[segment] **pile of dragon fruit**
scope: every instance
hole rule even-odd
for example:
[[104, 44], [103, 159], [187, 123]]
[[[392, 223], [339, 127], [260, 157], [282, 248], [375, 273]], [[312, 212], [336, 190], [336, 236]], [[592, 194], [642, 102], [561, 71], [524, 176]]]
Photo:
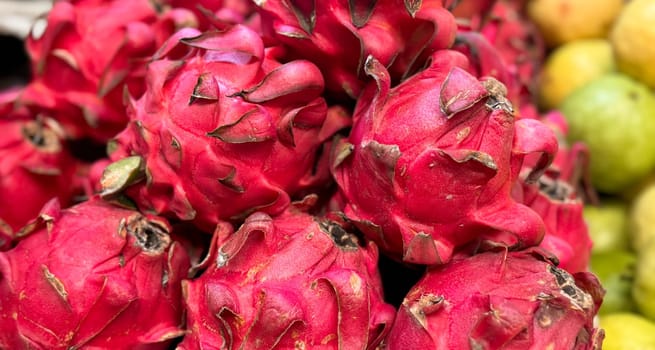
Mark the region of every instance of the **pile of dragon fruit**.
[[524, 1], [384, 0], [59, 0], [33, 27], [25, 43], [31, 66], [30, 82], [0, 92], [0, 349], [410, 349], [600, 349], [604, 332], [593, 324], [605, 290], [588, 270], [591, 243], [582, 214], [583, 203], [594, 198], [585, 172], [589, 154], [583, 144], [566, 144], [567, 123], [557, 112], [541, 114], [534, 104], [534, 83], [545, 52], [538, 33], [523, 14]]

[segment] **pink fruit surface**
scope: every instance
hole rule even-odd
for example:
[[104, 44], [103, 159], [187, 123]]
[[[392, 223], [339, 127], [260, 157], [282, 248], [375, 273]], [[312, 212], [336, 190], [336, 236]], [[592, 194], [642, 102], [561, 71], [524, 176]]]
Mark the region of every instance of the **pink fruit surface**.
[[375, 81], [362, 94], [355, 109], [353, 129], [348, 139], [336, 145], [332, 158], [333, 173], [345, 200], [344, 214], [370, 239], [376, 242], [384, 252], [407, 262], [423, 264], [442, 264], [448, 262], [456, 248], [475, 242], [485, 245], [501, 245], [519, 249], [539, 244], [544, 234], [544, 223], [535, 212], [510, 197], [512, 185], [517, 179], [525, 156], [533, 153], [539, 155], [529, 178], [535, 180], [552, 160], [557, 150], [557, 141], [552, 131], [537, 120], [515, 120], [510, 102], [506, 99], [504, 86], [493, 78], [480, 80], [466, 71], [469, 60], [459, 52], [445, 50], [434, 53], [429, 67], [394, 88], [390, 87], [389, 74], [381, 63], [372, 58], [367, 61], [366, 71]]
[[595, 276], [590, 273], [584, 272], [572, 275], [556, 267], [543, 252], [534, 249], [512, 252], [505, 250], [481, 253], [470, 257], [455, 258], [450, 264], [430, 268], [424, 277], [412, 289], [403, 301], [387, 341], [388, 350], [415, 349], [435, 350], [472, 349], [542, 350], [547, 349], [600, 349], [604, 331], [593, 327], [593, 318], [599, 308], [604, 292]]
[[[276, 214], [288, 206], [292, 195], [329, 180], [327, 164], [321, 168], [318, 154], [324, 142], [345, 125], [339, 113], [330, 113], [323, 97], [323, 79], [317, 67], [308, 61], [296, 60], [281, 64], [276, 58], [278, 47], [267, 48], [258, 34], [246, 26], [236, 25], [227, 30], [202, 33], [189, 29], [177, 33], [162, 47], [148, 67], [146, 92], [140, 99], [128, 101], [129, 125], [114, 141], [110, 157], [117, 162], [139, 158], [129, 170], [119, 165], [104, 174], [103, 195], [112, 195], [127, 188], [126, 193], [137, 202], [141, 210], [193, 221], [210, 233], [219, 220], [239, 220], [256, 210]], [[137, 179], [146, 179], [130, 187]]]
[[253, 213], [235, 233], [228, 227], [217, 230], [209, 267], [198, 279], [183, 282], [189, 332], [179, 346], [181, 350], [216, 348], [241, 349], [374, 349], [388, 332], [395, 313], [393, 306], [384, 303], [379, 273], [377, 269], [378, 253], [374, 243], [360, 244], [355, 236], [347, 232], [337, 224], [328, 220], [317, 218], [291, 208], [279, 216], [273, 218], [262, 212]]
[[0, 349], [75, 349], [79, 348], [130, 349], [166, 349], [171, 340], [183, 334], [183, 309], [180, 283], [189, 271], [190, 265], [185, 250], [168, 236], [171, 229], [165, 219], [145, 216], [135, 211], [112, 206], [96, 198], [62, 210], [56, 200], [49, 202], [39, 217], [30, 224], [23, 237], [13, 249], [0, 253]]

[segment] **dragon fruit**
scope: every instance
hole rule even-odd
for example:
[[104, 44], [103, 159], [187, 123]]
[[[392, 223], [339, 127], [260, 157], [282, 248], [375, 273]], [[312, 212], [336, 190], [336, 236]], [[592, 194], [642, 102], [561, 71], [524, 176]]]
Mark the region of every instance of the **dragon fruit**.
[[522, 104], [534, 102], [536, 92], [538, 77], [545, 55], [545, 46], [543, 38], [535, 25], [528, 20], [522, 9], [522, 1], [508, 0], [498, 0], [492, 8], [489, 16], [489, 20], [478, 29], [481, 34], [487, 38], [498, 51], [503, 58], [507, 68], [518, 82], [520, 89], [520, 101], [515, 101]]
[[57, 200], [49, 201], [38, 218], [25, 227], [23, 234], [27, 235], [11, 250], [0, 253], [0, 349], [50, 349], [57, 350], [86, 348], [105, 349], [166, 349], [172, 339], [184, 334], [181, 282], [191, 267], [185, 250], [169, 238], [170, 226], [164, 219], [145, 216], [137, 212], [112, 206], [95, 198], [62, 211]]
[[70, 154], [69, 150], [64, 142], [60, 127], [54, 120], [47, 118], [30, 119], [14, 118], [10, 115], [4, 115], [0, 120], [0, 129], [4, 133], [0, 141], [0, 158], [2, 162], [0, 168], [0, 197], [2, 201], [0, 208], [0, 251], [9, 248], [12, 238], [27, 222], [35, 218], [44, 204], [54, 197], [58, 198], [63, 204], [69, 204], [76, 190], [70, 180], [76, 171], [78, 163]]
[[143, 72], [146, 61], [164, 41], [180, 27], [194, 25], [196, 19], [190, 11], [183, 9], [172, 9], [159, 14], [152, 0], [80, 0], [75, 2], [57, 1], [45, 20], [36, 23], [26, 42], [26, 47], [32, 61], [33, 78], [22, 93], [20, 102], [36, 113], [44, 113], [59, 121], [72, 138], [91, 138], [99, 142], [105, 142], [125, 127], [128, 119], [122, 102], [124, 85], [132, 94], [139, 95], [144, 89]]
[[246, 26], [237, 25], [225, 31], [201, 33], [190, 28], [177, 33], [158, 53], [148, 69], [148, 88], [142, 99], [128, 101], [129, 126], [117, 136], [110, 156], [115, 162], [105, 172], [102, 180], [103, 196], [113, 196], [124, 190], [145, 211], [173, 216], [183, 220], [191, 220], [209, 233], [220, 220], [241, 220], [256, 209], [275, 215], [289, 205], [291, 195], [330, 179], [326, 161], [324, 171], [314, 171], [322, 143], [342, 127], [340, 119], [333, 120], [321, 95], [323, 91], [323, 79], [317, 67], [308, 61], [298, 60], [282, 64], [275, 60], [280, 48], [265, 48], [260, 36]]
[[217, 348], [238, 349], [374, 349], [389, 331], [396, 310], [383, 301], [380, 279], [377, 271], [378, 250], [372, 242], [362, 247], [356, 238], [334, 222], [309, 215], [292, 208], [273, 218], [262, 212], [253, 213], [236, 232], [232, 233], [230, 226], [219, 226], [210, 260], [212, 265], [197, 280], [183, 281], [189, 332], [177, 349], [184, 350]]
[[394, 82], [398, 82], [421, 69], [432, 52], [452, 46], [456, 31], [456, 24], [453, 15], [442, 5], [442, 0], [404, 1], [389, 0], [373, 1], [306, 1], [280, 0], [256, 0], [261, 17], [263, 33], [286, 45], [290, 50], [290, 57], [309, 59], [321, 69], [326, 79], [326, 90], [340, 97], [357, 98], [365, 84], [364, 61], [370, 54], [387, 66]]
[[546, 254], [535, 248], [516, 252], [498, 251], [481, 253], [473, 256], [453, 259], [450, 264], [429, 268], [426, 274], [408, 293], [401, 306], [387, 341], [388, 350], [413, 349], [449, 350], [454, 349], [494, 349], [519, 350], [566, 349], [585, 350], [600, 349], [604, 331], [593, 327], [593, 318], [599, 308], [604, 292], [594, 274], [583, 272], [572, 275], [556, 267]]
[[[528, 206], [541, 216], [546, 226], [546, 233], [540, 246], [555, 255], [559, 261], [559, 267], [573, 273], [587, 270], [590, 261], [592, 242], [583, 216], [584, 200], [594, 200], [595, 194], [591, 185], [588, 171], [589, 155], [587, 147], [581, 141], [569, 146], [565, 138], [567, 128], [566, 121], [559, 111], [552, 111], [541, 117], [545, 124], [550, 126], [558, 136], [559, 142], [559, 150], [553, 162], [536, 183], [530, 183], [520, 180], [516, 182], [512, 194], [516, 200]], [[528, 159], [525, 164], [530, 164], [532, 160]]]
[[198, 20], [198, 30], [205, 31], [214, 28], [223, 30], [235, 24], [241, 24], [256, 21], [255, 14], [255, 3], [249, 0], [167, 0], [166, 2], [171, 6], [175, 8], [186, 8], [192, 11]]
[[472, 243], [487, 246], [502, 245], [518, 249], [539, 244], [544, 234], [544, 223], [535, 212], [510, 198], [512, 185], [517, 179], [525, 154], [539, 154], [539, 160], [533, 168], [528, 180], [535, 180], [552, 160], [557, 150], [557, 141], [552, 131], [539, 121], [530, 119], [514, 120], [511, 104], [505, 98], [503, 85], [493, 78], [480, 81], [466, 71], [468, 62], [465, 56], [456, 51], [442, 50], [431, 56], [431, 66], [391, 89], [389, 74], [380, 62], [372, 58], [367, 59], [366, 72], [376, 80], [362, 94], [354, 111], [352, 131], [347, 141], [336, 143], [332, 155], [333, 174], [345, 199], [344, 213], [368, 238], [376, 242], [385, 253], [410, 263], [427, 264], [441, 264], [449, 261], [455, 249]]

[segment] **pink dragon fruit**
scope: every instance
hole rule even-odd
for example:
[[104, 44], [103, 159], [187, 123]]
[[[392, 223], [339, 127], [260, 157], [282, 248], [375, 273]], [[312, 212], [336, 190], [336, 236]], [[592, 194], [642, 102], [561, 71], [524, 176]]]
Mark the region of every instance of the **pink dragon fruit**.
[[166, 0], [166, 2], [175, 8], [186, 8], [194, 12], [199, 22], [198, 29], [202, 31], [209, 30], [213, 28], [223, 30], [235, 24], [239, 24], [248, 23], [256, 20], [253, 15], [255, 14], [255, 5], [253, 1], [247, 0]]
[[401, 306], [387, 341], [387, 348], [391, 350], [412, 349], [440, 350], [465, 349], [541, 350], [546, 349], [566, 349], [585, 350], [600, 349], [604, 331], [593, 327], [593, 318], [599, 308], [604, 292], [594, 274], [584, 272], [572, 275], [556, 267], [543, 252], [535, 249], [514, 252], [503, 251], [482, 253], [470, 257], [453, 259], [450, 264], [430, 268], [422, 279], [408, 293]]
[[361, 247], [356, 237], [333, 222], [292, 209], [274, 218], [260, 212], [253, 213], [234, 234], [230, 227], [220, 226], [216, 233], [216, 241], [210, 259], [211, 265], [198, 279], [183, 282], [189, 332], [177, 348], [181, 350], [212, 349], [374, 349], [388, 332], [395, 314], [394, 308], [383, 301], [377, 266], [378, 252], [373, 242]]
[[397, 82], [421, 69], [433, 51], [450, 47], [453, 42], [456, 31], [455, 19], [449, 11], [443, 7], [442, 0], [404, 1], [389, 0], [373, 1], [345, 1], [256, 0], [261, 15], [262, 31], [290, 48], [290, 57], [308, 59], [317, 64], [326, 78], [326, 89], [340, 97], [347, 96], [356, 100], [365, 83], [364, 60], [372, 54], [388, 68], [393, 81]]
[[94, 198], [63, 211], [56, 200], [49, 202], [38, 218], [24, 229], [25, 237], [11, 250], [0, 253], [0, 349], [49, 349], [58, 350], [86, 348], [103, 349], [166, 349], [172, 339], [184, 334], [181, 282], [191, 267], [185, 250], [169, 237], [170, 225], [161, 218], [144, 216], [137, 212], [112, 206]]
[[0, 158], [2, 162], [0, 168], [0, 197], [2, 201], [0, 208], [0, 251], [9, 248], [13, 235], [29, 221], [35, 218], [44, 204], [55, 196], [64, 204], [69, 204], [76, 189], [70, 181], [77, 168], [78, 162], [71, 156], [65, 143], [59, 126], [54, 120], [47, 118], [40, 118], [35, 120], [19, 118], [3, 115], [0, 121], [0, 129], [4, 134], [0, 141]]
[[191, 220], [209, 233], [220, 220], [239, 219], [256, 210], [274, 214], [280, 212], [289, 205], [290, 195], [328, 180], [330, 176], [326, 161], [323, 171], [314, 171], [322, 143], [341, 127], [340, 119], [327, 112], [326, 102], [320, 97], [323, 90], [323, 80], [318, 68], [308, 61], [298, 60], [282, 64], [277, 61], [278, 47], [265, 48], [259, 34], [244, 26], [237, 25], [225, 31], [201, 33], [192, 29], [180, 31], [158, 52], [148, 71], [148, 89], [142, 98], [136, 101], [130, 99], [128, 109], [131, 121], [127, 129], [117, 136], [111, 157], [115, 162], [105, 173], [102, 180], [103, 196], [113, 196], [132, 184], [126, 192], [145, 211], [174, 216], [183, 220]]
[[489, 40], [502, 56], [508, 69], [518, 82], [520, 89], [520, 103], [533, 103], [539, 74], [545, 55], [545, 46], [542, 36], [537, 28], [524, 14], [522, 10], [522, 1], [508, 0], [498, 0], [493, 7], [488, 21], [477, 30]]
[[529, 178], [533, 181], [550, 162], [557, 150], [557, 141], [552, 131], [539, 121], [530, 119], [514, 120], [511, 104], [506, 100], [503, 85], [491, 77], [481, 81], [466, 72], [468, 61], [461, 53], [444, 49], [433, 54], [429, 67], [391, 90], [388, 71], [374, 58], [367, 59], [366, 72], [376, 80], [362, 94], [355, 109], [353, 129], [347, 141], [336, 144], [332, 158], [333, 173], [346, 202], [345, 215], [370, 239], [376, 242], [384, 252], [407, 262], [425, 264], [439, 264], [448, 262], [455, 249], [473, 242], [495, 245], [499, 244], [518, 249], [539, 244], [544, 234], [544, 224], [536, 213], [511, 198], [510, 193], [526, 154], [539, 154], [539, 160]]
[[32, 61], [33, 78], [22, 94], [20, 102], [35, 112], [42, 112], [59, 121], [72, 138], [89, 137], [103, 143], [125, 127], [128, 119], [122, 102], [123, 89], [126, 85], [131, 94], [139, 95], [144, 88], [143, 73], [146, 61], [164, 41], [180, 27], [195, 24], [195, 17], [188, 10], [176, 9], [158, 13], [152, 1], [146, 0], [81, 0], [72, 2], [56, 1], [46, 20], [37, 22], [25, 44]]
[[[559, 111], [551, 111], [542, 117], [545, 124], [550, 126], [558, 136], [559, 142], [559, 151], [553, 163], [535, 183], [528, 183], [521, 180], [514, 184], [513, 197], [518, 201], [528, 206], [541, 216], [546, 226], [546, 234], [540, 246], [555, 255], [559, 261], [559, 267], [573, 273], [587, 270], [591, 254], [592, 242], [583, 216], [584, 200], [594, 200], [595, 194], [591, 185], [588, 170], [589, 153], [587, 147], [583, 143], [577, 142], [570, 147], [567, 143], [565, 137], [567, 126], [564, 118]], [[525, 163], [529, 165], [533, 160], [527, 159]]]

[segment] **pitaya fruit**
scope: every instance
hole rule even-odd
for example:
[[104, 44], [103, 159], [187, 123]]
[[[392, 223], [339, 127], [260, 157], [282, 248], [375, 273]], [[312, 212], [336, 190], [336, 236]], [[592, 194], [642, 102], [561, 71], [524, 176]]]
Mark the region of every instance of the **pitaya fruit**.
[[433, 54], [429, 67], [391, 90], [388, 72], [376, 59], [368, 58], [365, 71], [376, 80], [362, 94], [355, 109], [353, 128], [347, 141], [336, 144], [332, 158], [333, 173], [345, 200], [344, 214], [370, 239], [376, 242], [384, 252], [410, 263], [439, 264], [448, 262], [455, 249], [473, 242], [495, 245], [499, 244], [518, 249], [539, 244], [545, 231], [541, 218], [527, 207], [513, 200], [510, 195], [512, 183], [516, 181], [524, 156], [531, 153], [540, 153], [539, 160], [529, 177], [533, 181], [550, 162], [557, 150], [557, 141], [552, 131], [537, 120], [514, 120], [511, 104], [505, 98], [503, 85], [491, 77], [481, 81], [466, 72], [468, 60], [459, 52], [444, 50]]
[[[564, 117], [557, 111], [551, 111], [542, 117], [545, 124], [550, 126], [558, 136], [559, 142], [559, 150], [553, 163], [535, 183], [528, 183], [522, 180], [516, 182], [512, 194], [516, 200], [528, 206], [541, 216], [546, 226], [546, 234], [540, 246], [555, 255], [559, 261], [559, 267], [573, 273], [587, 270], [590, 262], [592, 243], [583, 215], [584, 199], [592, 200], [595, 196], [588, 173], [589, 153], [587, 148], [582, 142], [577, 142], [570, 146], [566, 142], [565, 135], [567, 127]], [[525, 164], [531, 163], [528, 158]]]
[[373, 242], [361, 246], [356, 237], [334, 222], [314, 217], [293, 208], [274, 218], [258, 211], [249, 216], [239, 230], [233, 233], [230, 227], [219, 226], [209, 268], [197, 280], [183, 281], [189, 332], [177, 348], [181, 350], [204, 349], [374, 349], [387, 333], [395, 314], [395, 309], [383, 301], [382, 288], [377, 268], [378, 252]]
[[254, 0], [260, 11], [263, 33], [286, 45], [290, 50], [290, 57], [309, 59], [321, 69], [326, 79], [326, 90], [340, 97], [357, 98], [365, 84], [364, 63], [368, 55], [373, 55], [387, 67], [393, 81], [398, 82], [421, 69], [432, 52], [452, 46], [456, 31], [456, 24], [453, 15], [442, 5], [442, 0], [404, 1], [389, 0], [371, 1], [345, 1]]
[[141, 94], [144, 87], [143, 72], [147, 60], [163, 42], [179, 28], [195, 24], [196, 19], [190, 11], [183, 9], [174, 9], [159, 13], [153, 2], [148, 0], [81, 0], [77, 1], [57, 1], [45, 19], [37, 21], [25, 44], [32, 61], [33, 78], [22, 94], [19, 102], [36, 112], [42, 112], [59, 121], [71, 138], [91, 138], [103, 143], [125, 127], [128, 119], [122, 101], [124, 85], [135, 95]]
[[96, 198], [61, 211], [57, 200], [49, 201], [38, 218], [24, 229], [26, 236], [13, 249], [0, 253], [0, 349], [47, 349], [58, 350], [87, 348], [100, 349], [166, 349], [172, 339], [184, 334], [181, 280], [187, 276], [190, 266], [185, 250], [169, 238], [170, 226], [164, 219], [144, 216], [135, 211], [115, 207]]
[[138, 180], [146, 178], [125, 191], [144, 211], [171, 215], [183, 220], [192, 220], [209, 233], [220, 220], [241, 220], [256, 209], [272, 214], [279, 213], [290, 204], [290, 195], [330, 179], [326, 161], [322, 171], [314, 172], [322, 143], [343, 126], [340, 119], [327, 112], [326, 102], [320, 97], [323, 90], [323, 80], [319, 70], [310, 61], [298, 60], [282, 64], [275, 59], [278, 48], [265, 48], [259, 35], [248, 27], [237, 25], [225, 31], [201, 33], [191, 29], [180, 31], [157, 54], [148, 71], [148, 88], [142, 99], [128, 101], [131, 123], [115, 140], [111, 158], [116, 162], [106, 170], [102, 180], [103, 196], [112, 196]]
[[568, 349], [583, 350], [600, 349], [604, 331], [593, 327], [593, 319], [599, 308], [604, 292], [595, 276], [587, 271], [572, 275], [556, 267], [544, 252], [534, 249], [513, 252], [503, 251], [486, 252], [463, 258], [457, 258], [446, 265], [429, 268], [426, 274], [412, 289], [403, 301], [387, 341], [387, 348], [391, 350], [412, 349], [440, 350], [465, 349], [540, 350], [547, 349]]
[[0, 251], [9, 248], [12, 239], [19, 229], [37, 216], [44, 204], [54, 197], [58, 198], [65, 205], [69, 205], [76, 190], [75, 186], [71, 183], [71, 179], [76, 171], [78, 163], [71, 155], [63, 139], [61, 128], [54, 120], [42, 117], [35, 119], [14, 118], [5, 114], [0, 120], [0, 128], [4, 136], [0, 139], [0, 156], [2, 160], [0, 168], [0, 197], [2, 201], [0, 208]]
[[186, 8], [194, 12], [198, 21], [198, 29], [202, 31], [213, 29], [223, 30], [235, 24], [239, 24], [257, 22], [257, 19], [253, 18], [255, 14], [255, 5], [253, 1], [247, 0], [166, 0], [166, 3], [175, 8]]
[[[487, 20], [483, 22], [468, 28], [474, 32], [478, 32], [488, 40], [503, 58], [505, 69], [509, 71], [517, 85], [518, 99], [509, 98], [516, 105], [520, 105], [534, 102], [539, 74], [545, 55], [545, 46], [543, 38], [538, 29], [525, 15], [522, 8], [522, 1], [508, 0], [497, 0], [491, 9]], [[466, 31], [466, 27], [460, 26], [460, 33]]]

